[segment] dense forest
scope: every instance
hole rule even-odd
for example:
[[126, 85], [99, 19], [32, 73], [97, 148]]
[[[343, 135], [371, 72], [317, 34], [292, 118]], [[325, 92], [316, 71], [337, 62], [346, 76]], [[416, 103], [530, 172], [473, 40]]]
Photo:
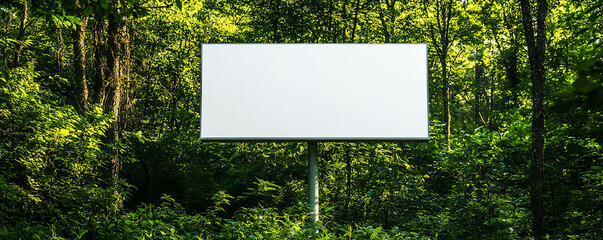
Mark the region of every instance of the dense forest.
[[[5, 0], [0, 3], [0, 236], [4, 239], [472, 239], [603, 239], [603, 86], [603, 1], [597, 0], [370, 0]], [[321, 219], [317, 235], [308, 223], [306, 169], [307, 143], [289, 142], [204, 142], [199, 140], [200, 72], [200, 48], [202, 43], [428, 43], [429, 71], [430, 141], [319, 143]]]

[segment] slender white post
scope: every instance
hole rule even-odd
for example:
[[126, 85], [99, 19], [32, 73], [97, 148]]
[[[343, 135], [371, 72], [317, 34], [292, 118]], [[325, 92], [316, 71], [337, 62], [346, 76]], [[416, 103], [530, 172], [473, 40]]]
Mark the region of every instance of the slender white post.
[[318, 156], [318, 151], [317, 142], [308, 142], [308, 150], [309, 148], [308, 157], [308, 198], [309, 208], [310, 222], [314, 229], [314, 233], [318, 233], [318, 229], [317, 224], [319, 220], [319, 191], [318, 168], [317, 160]]

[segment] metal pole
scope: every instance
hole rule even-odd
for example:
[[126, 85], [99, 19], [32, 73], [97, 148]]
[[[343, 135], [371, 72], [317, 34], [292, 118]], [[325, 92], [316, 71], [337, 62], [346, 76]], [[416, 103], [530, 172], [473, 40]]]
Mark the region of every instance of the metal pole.
[[310, 222], [314, 230], [314, 233], [318, 233], [317, 224], [319, 220], [319, 191], [318, 168], [317, 160], [318, 156], [318, 151], [317, 142], [308, 142], [308, 147], [309, 151], [308, 156], [308, 198], [309, 208]]

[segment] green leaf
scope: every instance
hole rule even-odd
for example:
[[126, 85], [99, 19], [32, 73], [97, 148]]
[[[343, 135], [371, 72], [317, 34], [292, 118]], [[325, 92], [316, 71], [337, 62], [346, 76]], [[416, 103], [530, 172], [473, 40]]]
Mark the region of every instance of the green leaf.
[[81, 25], [81, 19], [79, 17], [73, 16], [66, 16], [66, 19], [72, 23], [77, 25]]
[[178, 8], [178, 9], [182, 10], [182, 1], [180, 0], [175, 0], [175, 3]]
[[371, 240], [375, 238], [379, 233], [381, 231], [382, 227], [379, 227], [373, 230], [371, 235], [370, 238]]
[[142, 132], [141, 131], [137, 131], [135, 134], [135, 135], [137, 138], [141, 143], [145, 143], [145, 140]]
[[52, 15], [51, 17], [53, 22], [57, 24], [61, 23], [62, 21], [62, 17], [58, 15]]
[[5, 67], [0, 67], [0, 73], [2, 78], [6, 81], [8, 81], [9, 77], [9, 72], [5, 69], [3, 68]]

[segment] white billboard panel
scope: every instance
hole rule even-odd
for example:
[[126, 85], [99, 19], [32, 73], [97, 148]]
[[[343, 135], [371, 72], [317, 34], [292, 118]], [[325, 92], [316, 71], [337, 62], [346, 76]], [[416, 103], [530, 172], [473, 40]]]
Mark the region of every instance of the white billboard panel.
[[429, 138], [428, 126], [427, 44], [202, 44], [201, 139], [217, 141], [280, 141], [352, 141], [375, 140], [425, 140]]

